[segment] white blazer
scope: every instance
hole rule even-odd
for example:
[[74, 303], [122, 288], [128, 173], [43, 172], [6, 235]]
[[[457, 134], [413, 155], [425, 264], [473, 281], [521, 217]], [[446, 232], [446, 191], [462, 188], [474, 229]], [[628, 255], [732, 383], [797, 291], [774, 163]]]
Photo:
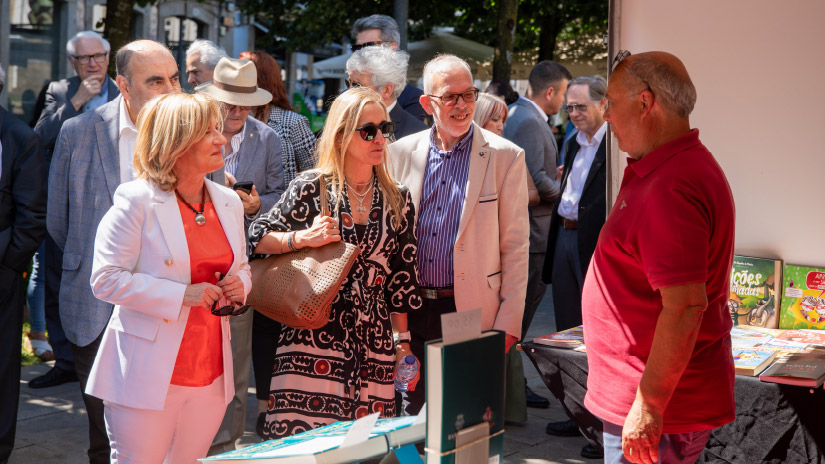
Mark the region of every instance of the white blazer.
[[[88, 380], [86, 393], [110, 402], [134, 408], [162, 410], [164, 405], [190, 309], [182, 303], [186, 286], [191, 283], [190, 258], [180, 210], [174, 192], [166, 192], [144, 179], [121, 184], [116, 190], [113, 205], [100, 222], [95, 239], [93, 268], [90, 281], [94, 295], [99, 299], [116, 305], [104, 334]], [[206, 179], [206, 186], [234, 254], [234, 260], [228, 275], [238, 275], [243, 282], [245, 296], [251, 289], [251, 278], [246, 253], [242, 202], [234, 192]], [[229, 403], [234, 395], [233, 369], [228, 318], [222, 318], [224, 387], [225, 403]]]
[[[526, 175], [523, 149], [475, 124], [465, 198], [453, 251], [455, 300], [457, 311], [482, 308], [482, 330], [496, 329], [520, 339], [528, 270], [529, 226]], [[421, 199], [430, 145], [430, 131], [426, 130], [403, 138], [389, 145], [391, 171], [395, 179], [408, 187], [418, 212]]]

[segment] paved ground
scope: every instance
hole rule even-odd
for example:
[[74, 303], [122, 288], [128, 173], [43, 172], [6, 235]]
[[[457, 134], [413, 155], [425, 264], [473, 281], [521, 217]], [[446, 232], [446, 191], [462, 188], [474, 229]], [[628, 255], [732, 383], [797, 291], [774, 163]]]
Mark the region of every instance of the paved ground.
[[[9, 464], [80, 464], [88, 462], [85, 455], [88, 444], [86, 414], [77, 382], [35, 391], [27, 386], [29, 380], [47, 371], [51, 367], [49, 363], [22, 368], [20, 406], [15, 447]], [[598, 462], [580, 458], [579, 451], [587, 443], [583, 437], [569, 438], [552, 437], [544, 433], [546, 422], [567, 419], [558, 403], [543, 384], [531, 362], [523, 354], [526, 376], [530, 387], [538, 393], [551, 399], [551, 407], [547, 409], [528, 409], [528, 421], [524, 424], [507, 424], [505, 435], [505, 464], [545, 464]], [[537, 313], [529, 331], [528, 338], [553, 332], [555, 328], [551, 298], [549, 291]], [[252, 444], [258, 440], [254, 430], [255, 407], [256, 403], [254, 381], [252, 377], [249, 390], [246, 432], [241, 444]]]

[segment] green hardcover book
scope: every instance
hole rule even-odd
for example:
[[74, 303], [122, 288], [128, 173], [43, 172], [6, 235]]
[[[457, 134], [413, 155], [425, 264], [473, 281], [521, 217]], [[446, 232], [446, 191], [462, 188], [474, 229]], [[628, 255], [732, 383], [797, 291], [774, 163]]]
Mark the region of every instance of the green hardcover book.
[[729, 308], [735, 325], [748, 325], [776, 329], [779, 323], [779, 305], [781, 290], [782, 260], [751, 257], [735, 255], [733, 261], [730, 286]]
[[427, 413], [426, 464], [456, 464], [456, 439], [459, 431], [485, 422], [489, 424], [489, 449], [487, 462], [472, 464], [497, 464], [503, 461], [503, 433], [504, 383], [504, 332], [486, 331], [479, 338], [445, 346], [440, 340], [426, 345], [426, 391]]
[[825, 269], [793, 265], [786, 265], [784, 270], [783, 293], [780, 315], [780, 329], [825, 329]]

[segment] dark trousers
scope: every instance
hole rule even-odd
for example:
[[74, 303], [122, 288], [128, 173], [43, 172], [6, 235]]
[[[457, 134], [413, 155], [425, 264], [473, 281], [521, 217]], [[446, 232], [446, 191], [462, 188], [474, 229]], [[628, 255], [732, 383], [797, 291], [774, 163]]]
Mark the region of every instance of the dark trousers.
[[23, 305], [25, 297], [24, 280], [21, 273], [0, 265], [0, 463], [7, 463], [14, 446], [20, 387], [22, 326], [23, 322]]
[[90, 445], [87, 453], [91, 464], [109, 464], [111, 453], [104, 418], [104, 406], [102, 400], [85, 393], [86, 388], [92, 366], [94, 361], [102, 338], [102, 333], [93, 342], [86, 346], [71, 345], [75, 367], [80, 383], [83, 399], [87, 412], [89, 427], [89, 437]]
[[545, 253], [529, 253], [528, 276], [525, 305], [522, 322], [521, 339], [523, 340], [526, 334], [539, 305], [541, 302], [547, 290], [547, 284], [543, 283], [542, 276], [543, 268], [545, 260]]
[[253, 371], [256, 385], [256, 399], [268, 401], [269, 397], [275, 357], [282, 326], [282, 324], [269, 318], [254, 310], [251, 342]]
[[71, 344], [64, 333], [59, 313], [59, 294], [62, 272], [62, 253], [50, 235], [46, 234], [45, 241], [45, 315], [49, 341], [56, 358], [55, 367], [73, 373], [75, 370]]
[[425, 359], [425, 342], [442, 338], [441, 323], [441, 314], [456, 312], [455, 299], [451, 297], [434, 300], [424, 298], [422, 307], [408, 313], [408, 327], [411, 334], [410, 346], [413, 353], [420, 361], [420, 378], [414, 391], [409, 391], [404, 394], [404, 409], [407, 415], [417, 415], [425, 401], [426, 370]]
[[555, 253], [552, 278], [554, 311], [557, 331], [568, 329], [582, 324], [581, 298], [584, 278], [579, 257], [577, 235], [577, 231], [559, 227], [555, 248]]

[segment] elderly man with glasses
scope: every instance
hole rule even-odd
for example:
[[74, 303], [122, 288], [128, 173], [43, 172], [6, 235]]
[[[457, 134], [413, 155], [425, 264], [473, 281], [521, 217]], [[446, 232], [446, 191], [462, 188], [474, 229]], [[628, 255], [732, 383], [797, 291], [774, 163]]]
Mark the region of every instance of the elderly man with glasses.
[[[223, 148], [227, 186], [235, 189], [243, 204], [245, 215], [245, 229], [258, 216], [269, 211], [280, 198], [285, 189], [282, 159], [282, 145], [279, 135], [267, 125], [250, 116], [251, 108], [273, 101], [271, 93], [257, 86], [257, 68], [252, 61], [222, 57], [215, 67], [211, 82], [197, 87], [196, 91], [207, 94], [222, 102], [224, 110], [223, 135], [227, 141]], [[230, 318], [231, 340], [235, 386], [235, 397], [227, 407], [226, 413], [209, 452], [210, 455], [236, 449], [236, 441], [242, 437], [244, 431], [251, 356], [251, 344], [253, 312], [248, 310], [245, 314]]]
[[[473, 123], [478, 90], [474, 85], [470, 66], [455, 55], [440, 55], [426, 64], [423, 73], [425, 93], [420, 99], [421, 106], [434, 118], [433, 128], [407, 137], [390, 145], [394, 178], [409, 188], [418, 213], [418, 275], [424, 303], [421, 309], [411, 312], [408, 318], [412, 350], [419, 360], [424, 361], [424, 343], [441, 337], [441, 314], [482, 308], [482, 330], [496, 329], [505, 332], [505, 351], [520, 338], [526, 288], [529, 238], [527, 184], [523, 149]], [[423, 404], [426, 368], [421, 366], [421, 380], [406, 394], [405, 409], [408, 414], [417, 414]]]
[[[397, 51], [400, 40], [400, 33], [398, 25], [393, 18], [385, 15], [375, 14], [368, 17], [360, 18], [354, 23], [351, 34], [355, 42], [351, 47], [351, 51], [355, 52], [366, 47], [377, 46], [387, 46]], [[426, 122], [428, 116], [419, 102], [422, 92], [419, 88], [406, 84], [397, 99], [398, 103], [403, 109], [422, 121]]]

